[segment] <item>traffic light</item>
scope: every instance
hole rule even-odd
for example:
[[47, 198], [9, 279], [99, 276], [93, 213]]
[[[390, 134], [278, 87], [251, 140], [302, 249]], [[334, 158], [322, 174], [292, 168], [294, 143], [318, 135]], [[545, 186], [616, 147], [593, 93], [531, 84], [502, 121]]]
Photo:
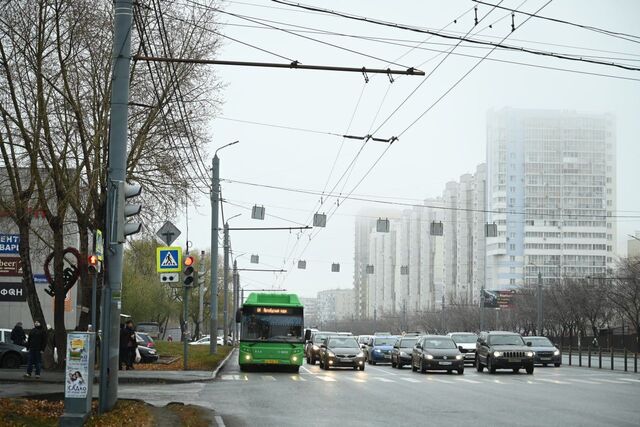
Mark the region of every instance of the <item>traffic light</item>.
[[100, 265], [99, 263], [98, 256], [94, 254], [92, 254], [88, 256], [88, 267], [89, 271], [91, 274], [95, 274], [100, 271]]
[[183, 284], [185, 287], [189, 287], [193, 286], [194, 282], [195, 268], [194, 270], [195, 258], [192, 256], [187, 256], [184, 260], [184, 265], [185, 267], [183, 271], [184, 276], [183, 279]]
[[136, 197], [140, 195], [142, 191], [141, 185], [137, 183], [129, 183], [122, 181], [118, 181], [116, 204], [117, 223], [116, 232], [117, 243], [124, 243], [126, 236], [135, 234], [141, 231], [142, 226], [141, 222], [127, 222], [127, 218], [140, 214], [143, 205], [139, 203], [125, 203], [128, 199]]

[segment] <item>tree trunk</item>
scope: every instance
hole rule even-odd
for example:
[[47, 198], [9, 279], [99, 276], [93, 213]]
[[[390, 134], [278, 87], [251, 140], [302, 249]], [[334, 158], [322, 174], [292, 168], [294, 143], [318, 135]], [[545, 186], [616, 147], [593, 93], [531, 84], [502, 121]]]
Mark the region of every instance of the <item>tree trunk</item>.
[[65, 308], [65, 289], [63, 276], [64, 266], [64, 260], [63, 256], [64, 244], [63, 240], [64, 236], [63, 229], [63, 223], [61, 217], [57, 216], [50, 220], [50, 224], [53, 236], [53, 247], [54, 255], [53, 259], [54, 267], [54, 329], [55, 333], [54, 338], [58, 356], [58, 361], [57, 366], [60, 367], [64, 366], [64, 361], [66, 353], [66, 341]]
[[28, 214], [16, 219], [17, 224], [19, 229], [20, 239], [19, 251], [23, 273], [22, 280], [25, 289], [27, 300], [31, 315], [33, 320], [38, 320], [44, 326], [46, 323], [38, 295], [35, 286], [30, 256], [30, 228], [31, 218]]
[[83, 331], [87, 330], [87, 326], [91, 321], [91, 311], [94, 307], [91, 307], [92, 291], [92, 277], [88, 274], [88, 270], [86, 260], [88, 259], [89, 251], [89, 231], [84, 221], [79, 220], [78, 224], [80, 248], [81, 259], [79, 265], [80, 272], [79, 283], [77, 284], [79, 292], [78, 299], [78, 304], [81, 310], [78, 322], [78, 328]]

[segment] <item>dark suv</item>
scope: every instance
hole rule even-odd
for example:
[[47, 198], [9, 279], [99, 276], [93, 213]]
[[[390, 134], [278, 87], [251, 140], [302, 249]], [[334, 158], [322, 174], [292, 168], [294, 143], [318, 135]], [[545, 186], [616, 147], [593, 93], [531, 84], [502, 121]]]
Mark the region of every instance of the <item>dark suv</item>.
[[491, 374], [495, 373], [497, 369], [512, 369], [515, 374], [521, 369], [524, 368], [528, 374], [533, 374], [534, 370], [534, 353], [530, 347], [531, 343], [525, 343], [521, 335], [512, 332], [498, 331], [492, 331], [488, 332], [481, 332], [476, 343], [476, 358], [475, 362], [477, 371], [480, 372], [486, 367]]
[[305, 345], [305, 354], [307, 363], [315, 365], [316, 361], [319, 360], [320, 354], [320, 347], [323, 342], [326, 338], [330, 336], [337, 335], [337, 332], [317, 331], [312, 333], [310, 338]]

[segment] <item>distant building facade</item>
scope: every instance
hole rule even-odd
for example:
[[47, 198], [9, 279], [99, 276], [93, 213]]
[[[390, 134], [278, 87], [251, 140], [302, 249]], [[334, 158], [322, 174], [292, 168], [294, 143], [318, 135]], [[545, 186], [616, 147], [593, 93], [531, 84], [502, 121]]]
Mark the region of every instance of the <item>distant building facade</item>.
[[318, 326], [322, 328], [332, 328], [335, 321], [350, 320], [354, 319], [353, 306], [354, 308], [354, 293], [353, 289], [331, 289], [318, 292], [317, 297], [317, 316]]

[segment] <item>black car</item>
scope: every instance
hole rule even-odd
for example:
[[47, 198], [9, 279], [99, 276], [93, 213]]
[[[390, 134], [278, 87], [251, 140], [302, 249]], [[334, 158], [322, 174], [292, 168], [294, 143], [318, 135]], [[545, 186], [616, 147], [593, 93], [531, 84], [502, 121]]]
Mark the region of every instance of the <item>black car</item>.
[[349, 367], [363, 371], [365, 367], [364, 364], [365, 356], [356, 339], [351, 336], [329, 336], [321, 346], [322, 350], [320, 361], [320, 368], [327, 370], [333, 367]]
[[531, 343], [525, 343], [521, 335], [512, 332], [498, 331], [491, 331], [489, 332], [481, 332], [478, 338], [476, 346], [476, 368], [478, 372], [482, 372], [485, 367], [493, 374], [498, 369], [512, 369], [514, 373], [524, 368], [528, 374], [533, 374], [534, 370], [534, 353], [531, 349]]
[[450, 337], [433, 335], [421, 337], [413, 349], [412, 354], [411, 366], [414, 372], [420, 370], [421, 373], [425, 373], [429, 370], [444, 370], [450, 373], [455, 370], [460, 374], [464, 374], [464, 358], [455, 343]]
[[155, 348], [155, 343], [153, 339], [149, 334], [142, 332], [136, 332], [136, 338], [137, 344], [146, 347], [151, 348]]
[[540, 364], [543, 366], [547, 366], [548, 364], [552, 364], [556, 367], [560, 367], [562, 362], [562, 357], [561, 352], [547, 337], [539, 336], [529, 336], [523, 338], [527, 342], [532, 342], [531, 349], [534, 353], [534, 364]]
[[28, 358], [28, 350], [24, 347], [9, 343], [0, 343], [0, 367], [6, 369], [14, 369], [18, 368], [22, 365], [27, 364]]
[[137, 348], [140, 354], [141, 358], [140, 364], [141, 363], [153, 363], [157, 361], [158, 361], [159, 357], [158, 351], [153, 348], [146, 347], [139, 344]]
[[416, 344], [419, 338], [418, 336], [405, 336], [398, 338], [391, 351], [391, 364], [392, 368], [397, 368], [401, 369], [405, 365], [411, 364], [411, 361], [413, 348]]

